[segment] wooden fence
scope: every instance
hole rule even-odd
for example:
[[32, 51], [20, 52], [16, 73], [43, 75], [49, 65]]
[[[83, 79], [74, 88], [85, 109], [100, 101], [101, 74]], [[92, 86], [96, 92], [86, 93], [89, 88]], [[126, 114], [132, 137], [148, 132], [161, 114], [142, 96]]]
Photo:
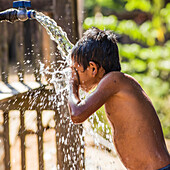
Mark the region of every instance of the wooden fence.
[[[25, 22], [17, 22], [13, 24], [5, 23], [6, 22], [0, 23], [0, 31], [2, 34], [0, 37], [0, 71], [1, 75], [0, 90], [0, 109], [3, 113], [3, 129], [0, 133], [0, 137], [3, 137], [5, 154], [4, 159], [5, 169], [11, 169], [11, 158], [10, 133], [9, 112], [12, 110], [18, 110], [20, 114], [20, 127], [18, 133], [21, 142], [21, 164], [22, 170], [26, 168], [26, 164], [27, 156], [25, 151], [26, 149], [25, 143], [27, 135], [34, 134], [37, 136], [38, 144], [38, 150], [39, 170], [44, 170], [43, 140], [43, 136], [45, 128], [42, 123], [42, 112], [45, 110], [54, 110], [54, 119], [55, 125], [53, 128], [55, 131], [56, 140], [55, 138], [56, 146], [56, 166], [59, 169], [84, 169], [84, 148], [82, 144], [83, 137], [81, 137], [82, 131], [82, 126], [70, 124], [67, 106], [67, 100], [65, 99], [65, 103], [63, 106], [57, 107], [57, 102], [59, 101], [56, 96], [54, 89], [48, 89], [47, 86], [43, 85], [41, 81], [41, 76], [39, 72], [39, 66], [38, 62], [39, 60], [46, 63], [47, 66], [50, 62], [57, 60], [55, 59], [60, 57], [49, 58], [51, 52], [58, 52], [56, 45], [52, 42], [47, 34], [45, 29], [40, 26], [36, 21], [27, 21]], [[78, 16], [77, 12], [79, 1], [73, 0], [60, 0], [38, 1], [32, 0], [32, 9], [41, 11], [55, 19], [60, 26], [66, 31], [70, 40], [75, 43], [80, 33]], [[25, 127], [25, 112], [35, 110], [37, 115], [37, 132], [28, 131]], [[25, 75], [28, 71], [28, 67], [24, 66], [26, 61], [29, 61], [35, 76], [35, 82], [28, 85], [25, 81]], [[16, 82], [16, 87], [9, 82], [9, 69], [11, 66], [11, 62], [16, 68], [19, 82]], [[0, 0], [0, 3], [4, 5], [0, 7], [3, 10], [12, 6], [11, 1], [4, 0]], [[67, 139], [67, 143], [65, 143], [63, 139]], [[55, 98], [55, 101], [51, 100]]]
[[[84, 169], [84, 154], [83, 149], [84, 151], [83, 145], [81, 145], [81, 140], [82, 126], [70, 124], [70, 119], [68, 119], [68, 111], [66, 105], [63, 105], [58, 108], [57, 105], [58, 100], [53, 90], [46, 89], [43, 85], [40, 88], [16, 95], [10, 98], [5, 99], [0, 101], [0, 107], [3, 112], [3, 127], [4, 129], [0, 136], [3, 136], [4, 140], [5, 158], [5, 165], [6, 169], [10, 169], [11, 161], [10, 157], [9, 122], [9, 111], [14, 110], [18, 110], [20, 113], [20, 126], [18, 134], [20, 138], [21, 142], [21, 159], [22, 169], [25, 169], [26, 165], [25, 142], [26, 135], [33, 134], [37, 134], [38, 144], [39, 166], [40, 170], [44, 170], [43, 149], [43, 134], [45, 129], [42, 124], [42, 112], [45, 110], [52, 110], [55, 112], [54, 116], [55, 126], [54, 126], [56, 137], [56, 155], [57, 161], [56, 165], [62, 169]], [[26, 130], [24, 122], [24, 115], [26, 111], [33, 111], [34, 109], [37, 113], [37, 131], [35, 132]], [[67, 140], [67, 143], [65, 143], [65, 140]], [[64, 137], [64, 141], [62, 139]]]

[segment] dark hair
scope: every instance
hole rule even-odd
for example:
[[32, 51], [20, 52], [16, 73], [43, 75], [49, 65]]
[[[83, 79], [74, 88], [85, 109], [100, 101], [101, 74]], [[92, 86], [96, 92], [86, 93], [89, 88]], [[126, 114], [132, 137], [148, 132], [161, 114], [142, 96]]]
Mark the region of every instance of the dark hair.
[[97, 28], [93, 27], [85, 32], [82, 37], [76, 44], [73, 48], [72, 50], [71, 57], [74, 61], [83, 66], [84, 70], [86, 70], [89, 65], [89, 62], [92, 61], [99, 65], [99, 67], [103, 67], [105, 71], [105, 73], [108, 73], [112, 71], [120, 71], [121, 69], [119, 58], [118, 46], [117, 45], [116, 36], [110, 31], [103, 31]]

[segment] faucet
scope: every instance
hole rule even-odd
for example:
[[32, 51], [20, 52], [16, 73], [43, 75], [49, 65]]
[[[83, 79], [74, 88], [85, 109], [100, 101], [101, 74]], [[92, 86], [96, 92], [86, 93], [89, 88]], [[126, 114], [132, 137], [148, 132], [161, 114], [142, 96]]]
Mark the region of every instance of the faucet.
[[[34, 19], [36, 16], [36, 12], [33, 10], [27, 10], [27, 7], [31, 7], [31, 2], [29, 1], [14, 1], [13, 4], [13, 8], [0, 12], [0, 21], [7, 21], [12, 23], [19, 20], [20, 21], [26, 21], [28, 19]], [[14, 9], [17, 8], [19, 9]]]

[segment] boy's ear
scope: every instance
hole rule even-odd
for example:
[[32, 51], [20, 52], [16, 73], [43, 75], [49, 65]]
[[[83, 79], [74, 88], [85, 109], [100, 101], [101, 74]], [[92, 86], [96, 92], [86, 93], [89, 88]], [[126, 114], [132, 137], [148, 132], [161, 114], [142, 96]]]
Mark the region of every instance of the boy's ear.
[[89, 64], [92, 75], [94, 78], [96, 76], [98, 72], [98, 68], [95, 62], [91, 61], [90, 60]]

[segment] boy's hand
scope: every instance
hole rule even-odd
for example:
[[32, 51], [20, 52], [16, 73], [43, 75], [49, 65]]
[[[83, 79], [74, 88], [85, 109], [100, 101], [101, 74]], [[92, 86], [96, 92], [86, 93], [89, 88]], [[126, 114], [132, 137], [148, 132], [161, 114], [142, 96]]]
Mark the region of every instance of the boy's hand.
[[78, 86], [80, 85], [80, 82], [79, 75], [76, 69], [74, 68], [72, 68], [72, 75], [71, 79], [74, 84]]
[[80, 103], [79, 94], [79, 86], [80, 84], [79, 75], [77, 71], [73, 66], [72, 69], [72, 73], [70, 85], [70, 91], [68, 101], [69, 111], [71, 115], [72, 112], [72, 108], [71, 110], [72, 105], [74, 105]]

